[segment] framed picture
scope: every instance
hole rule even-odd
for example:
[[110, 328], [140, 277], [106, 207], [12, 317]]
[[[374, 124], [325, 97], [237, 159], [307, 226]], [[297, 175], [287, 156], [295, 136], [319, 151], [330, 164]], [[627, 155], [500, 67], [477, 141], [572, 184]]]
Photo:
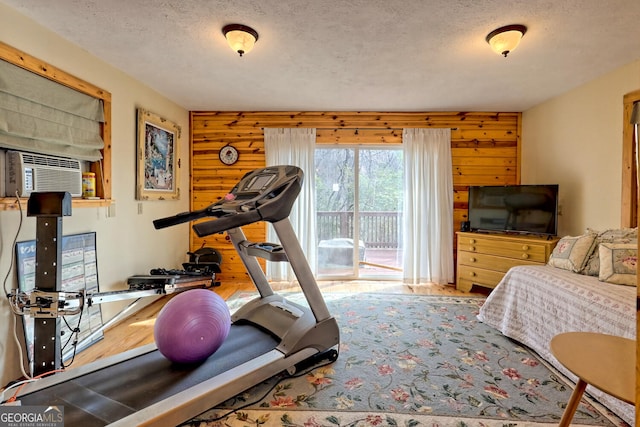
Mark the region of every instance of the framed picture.
[[176, 200], [180, 197], [178, 172], [180, 167], [179, 150], [179, 142], [181, 130], [178, 125], [153, 113], [143, 109], [138, 109], [137, 113], [138, 121], [137, 150], [137, 183], [136, 200]]

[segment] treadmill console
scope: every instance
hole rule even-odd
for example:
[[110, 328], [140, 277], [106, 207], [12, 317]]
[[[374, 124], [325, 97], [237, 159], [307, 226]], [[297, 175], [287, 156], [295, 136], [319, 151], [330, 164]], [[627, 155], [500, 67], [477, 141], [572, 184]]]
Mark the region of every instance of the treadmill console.
[[[226, 210], [237, 210], [237, 206], [244, 206], [252, 204], [259, 205], [264, 205], [277, 196], [279, 196], [280, 201], [292, 206], [298, 195], [302, 184], [303, 176], [302, 170], [294, 166], [275, 166], [255, 170], [246, 174], [222, 201], [215, 204], [220, 206]], [[290, 213], [290, 207], [287, 213], [286, 216]], [[246, 206], [243, 210], [247, 211]]]
[[242, 192], [261, 192], [268, 187], [271, 182], [277, 177], [277, 173], [262, 173], [257, 175], [253, 175], [251, 179], [241, 188]]
[[215, 220], [194, 224], [193, 228], [197, 235], [201, 237], [260, 221], [276, 222], [288, 217], [301, 189], [304, 175], [301, 169], [295, 166], [287, 165], [267, 167], [255, 170], [244, 175], [228, 194], [219, 201], [202, 210], [182, 213], [172, 217], [155, 220], [153, 225], [158, 229], [207, 217], [217, 217]]

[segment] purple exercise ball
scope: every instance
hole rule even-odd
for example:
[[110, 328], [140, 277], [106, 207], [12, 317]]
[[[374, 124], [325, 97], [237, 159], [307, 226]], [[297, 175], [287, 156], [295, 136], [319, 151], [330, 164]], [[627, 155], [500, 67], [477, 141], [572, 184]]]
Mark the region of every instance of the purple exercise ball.
[[204, 289], [194, 289], [177, 294], [162, 308], [157, 317], [154, 327], [154, 336], [157, 348], [162, 355], [173, 362], [182, 364], [202, 362], [218, 350], [228, 335], [231, 323], [229, 310], [225, 302], [219, 295], [212, 291]]

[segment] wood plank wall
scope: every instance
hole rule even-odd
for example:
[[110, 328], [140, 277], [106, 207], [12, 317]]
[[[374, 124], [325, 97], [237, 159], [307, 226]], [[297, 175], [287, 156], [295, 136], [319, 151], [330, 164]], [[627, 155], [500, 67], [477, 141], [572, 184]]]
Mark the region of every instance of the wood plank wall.
[[[454, 231], [459, 229], [461, 221], [467, 220], [468, 185], [503, 185], [520, 183], [520, 143], [521, 113], [463, 112], [395, 113], [359, 112], [191, 112], [190, 140], [192, 156], [191, 163], [191, 210], [200, 209], [221, 199], [245, 173], [265, 165], [263, 128], [317, 128], [317, 144], [402, 145], [402, 128], [452, 128], [452, 149], [454, 196]], [[223, 259], [218, 277], [224, 282], [247, 282], [249, 278], [231, 244], [222, 234], [199, 238], [192, 232], [190, 238], [190, 246], [192, 251], [204, 245], [213, 247], [221, 252]], [[239, 161], [231, 166], [222, 165], [217, 152], [227, 143], [239, 149]], [[244, 230], [249, 241], [265, 241], [266, 227], [261, 223], [245, 227]]]

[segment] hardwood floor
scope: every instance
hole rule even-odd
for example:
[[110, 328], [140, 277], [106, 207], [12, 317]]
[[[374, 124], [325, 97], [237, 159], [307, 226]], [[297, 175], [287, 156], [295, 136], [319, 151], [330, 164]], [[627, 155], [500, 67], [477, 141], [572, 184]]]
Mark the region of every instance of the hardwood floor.
[[[163, 297], [105, 331], [103, 339], [76, 355], [75, 359], [68, 369], [73, 369], [91, 362], [154, 342], [153, 329], [156, 316], [170, 297]], [[326, 281], [317, 283], [323, 292], [348, 292], [352, 293], [367, 292], [374, 292], [431, 295], [443, 295], [486, 296], [490, 290], [476, 287], [473, 288], [471, 293], [456, 291], [455, 286], [447, 285], [424, 284], [416, 285], [405, 285], [400, 282], [382, 281]], [[250, 291], [255, 289], [252, 284], [246, 284], [232, 287], [223, 285], [213, 290], [226, 300], [238, 291]], [[301, 290], [297, 284], [283, 283], [272, 284], [273, 289], [278, 292], [295, 291]]]

